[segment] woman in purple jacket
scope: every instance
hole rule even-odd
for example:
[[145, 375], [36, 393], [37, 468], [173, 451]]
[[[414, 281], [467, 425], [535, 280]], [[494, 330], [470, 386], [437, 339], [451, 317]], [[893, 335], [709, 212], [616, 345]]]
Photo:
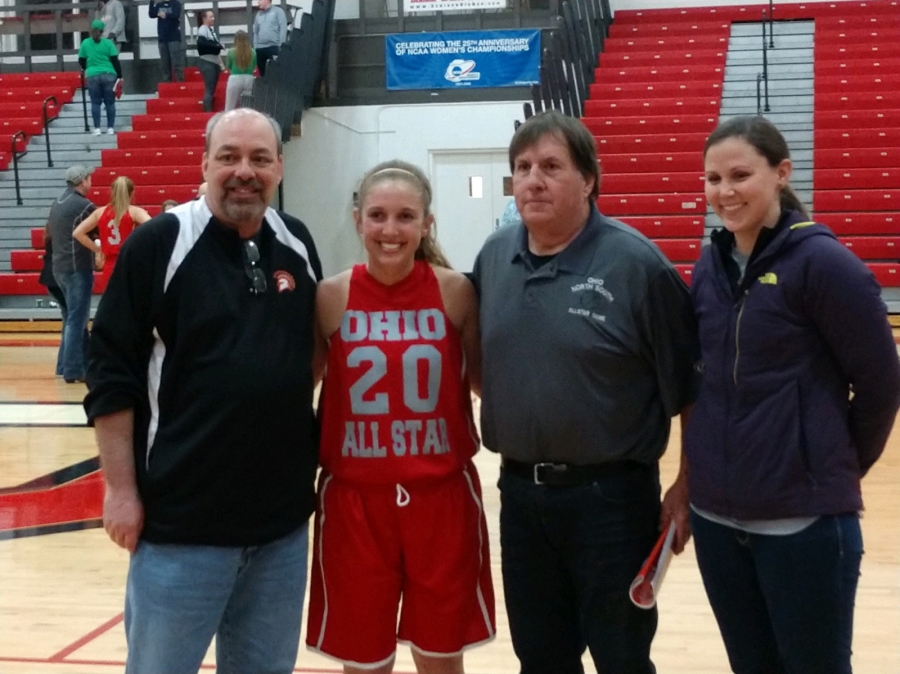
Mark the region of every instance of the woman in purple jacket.
[[859, 512], [862, 507], [860, 480], [882, 453], [900, 403], [900, 365], [877, 282], [871, 272], [824, 225], [813, 223], [789, 184], [792, 166], [787, 145], [779, 130], [763, 117], [738, 117], [721, 124], [707, 139], [704, 152], [706, 197], [725, 227], [714, 232], [695, 268], [691, 290], [699, 326], [703, 363], [702, 388], [686, 429], [685, 446], [689, 465], [693, 531], [700, 570], [734, 672], [741, 674], [851, 673], [852, 618], [862, 551]]

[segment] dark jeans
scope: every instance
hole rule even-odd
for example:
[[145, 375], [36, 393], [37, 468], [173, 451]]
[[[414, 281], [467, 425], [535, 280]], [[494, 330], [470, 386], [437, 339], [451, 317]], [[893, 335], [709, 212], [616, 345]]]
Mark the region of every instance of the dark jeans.
[[60, 287], [55, 285], [47, 287], [49, 293], [56, 301], [59, 307], [61, 313], [62, 325], [61, 337], [56, 366], [55, 374], [59, 376], [63, 376], [64, 370], [63, 366], [64, 360], [64, 353], [65, 341], [64, 341], [68, 312], [64, 293]]
[[274, 46], [270, 47], [256, 48], [258, 70], [259, 69], [260, 76], [265, 76], [267, 62], [278, 55], [280, 52], [280, 46]]
[[67, 307], [67, 311], [63, 339], [63, 375], [66, 380], [84, 379], [89, 336], [87, 326], [89, 318], [93, 281], [93, 271], [77, 271], [54, 275], [64, 294]]
[[170, 82], [184, 82], [185, 52], [183, 42], [179, 41], [177, 42], [162, 42], [158, 43], [163, 74], [163, 81]]
[[650, 646], [657, 627], [657, 610], [640, 610], [629, 601], [629, 586], [657, 539], [660, 504], [659, 469], [632, 464], [621, 464], [622, 470], [584, 486], [552, 487], [536, 485], [526, 479], [502, 471], [499, 483], [501, 494], [500, 537], [504, 588], [513, 646], [521, 665], [521, 674], [584, 674], [581, 657], [587, 647], [600, 674], [652, 674], [656, 671], [650, 659]]
[[802, 531], [786, 536], [750, 534], [710, 521], [692, 512], [692, 526], [697, 557], [705, 588], [720, 628], [733, 672], [740, 674], [850, 674], [853, 611], [862, 553], [862, 540], [858, 514], [824, 516]]
[[203, 100], [204, 110], [210, 113], [213, 109], [213, 99], [221, 69], [218, 64], [198, 58], [197, 63], [205, 84], [205, 91]]
[[117, 78], [115, 74], [109, 73], [105, 73], [87, 78], [86, 82], [91, 102], [91, 109], [94, 128], [100, 128], [101, 122], [101, 106], [105, 106], [108, 128], [114, 128], [116, 112], [114, 86]]

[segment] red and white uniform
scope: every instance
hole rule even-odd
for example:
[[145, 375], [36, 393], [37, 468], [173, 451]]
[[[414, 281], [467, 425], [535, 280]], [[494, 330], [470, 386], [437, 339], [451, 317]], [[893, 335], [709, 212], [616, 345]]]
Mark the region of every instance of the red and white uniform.
[[[385, 286], [371, 277], [363, 264], [352, 270], [347, 307], [340, 327], [330, 339], [327, 372], [321, 400], [322, 426], [320, 461], [324, 469], [320, 480], [307, 641], [309, 647], [351, 665], [375, 666], [391, 661], [398, 639], [429, 655], [450, 655], [494, 637], [494, 609], [487, 536], [478, 477], [470, 460], [480, 445], [472, 415], [470, 394], [459, 333], [445, 313], [437, 279], [429, 263], [417, 261], [411, 274], [397, 285]], [[397, 630], [397, 612], [402, 594], [402, 611]]]
[[134, 223], [129, 211], [125, 210], [117, 226], [114, 219], [115, 215], [114, 208], [110, 205], [105, 208], [98, 221], [99, 238], [102, 251], [106, 259], [104, 265], [102, 275], [108, 279], [112, 272], [122, 243], [132, 232], [134, 228]]

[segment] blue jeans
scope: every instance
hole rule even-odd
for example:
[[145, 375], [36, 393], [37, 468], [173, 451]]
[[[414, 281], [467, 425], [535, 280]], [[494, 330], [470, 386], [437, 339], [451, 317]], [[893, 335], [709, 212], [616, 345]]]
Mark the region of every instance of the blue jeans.
[[215, 634], [217, 674], [288, 674], [293, 671], [297, 657], [306, 579], [309, 525], [305, 524], [294, 532], [266, 545], [245, 548], [156, 544], [141, 541], [131, 559], [126, 588], [125, 627], [128, 650], [126, 674], [196, 674]]
[[68, 312], [64, 294], [62, 290], [59, 286], [48, 286], [48, 291], [58, 304], [61, 314], [62, 327], [60, 345], [58, 352], [55, 374], [58, 376], [62, 376], [64, 372], [63, 363], [64, 365], [65, 328], [67, 321]]
[[502, 471], [499, 483], [501, 494], [500, 532], [503, 581], [513, 646], [521, 665], [521, 674], [584, 674], [581, 657], [588, 647], [598, 672], [618, 674], [652, 674], [656, 671], [650, 659], [650, 646], [657, 627], [657, 611], [637, 609], [629, 599], [628, 588], [657, 539], [660, 505], [659, 469], [633, 464], [621, 464], [622, 470], [582, 486], [552, 487], [539, 485]]
[[705, 588], [720, 628], [732, 669], [737, 674], [850, 674], [853, 612], [863, 548], [858, 514], [824, 516], [802, 531], [786, 536], [750, 534], [710, 521], [692, 512], [692, 525], [697, 557]]
[[114, 86], [117, 78], [115, 74], [105, 73], [87, 78], [87, 85], [91, 103], [91, 109], [94, 128], [100, 128], [101, 120], [101, 105], [105, 105], [106, 111], [108, 128], [114, 128], [116, 112]]
[[93, 281], [93, 271], [78, 271], [54, 275], [63, 292], [68, 313], [64, 318], [64, 331], [61, 345], [63, 352], [62, 375], [67, 380], [84, 379], [85, 375], [89, 335], [87, 328], [89, 318]]

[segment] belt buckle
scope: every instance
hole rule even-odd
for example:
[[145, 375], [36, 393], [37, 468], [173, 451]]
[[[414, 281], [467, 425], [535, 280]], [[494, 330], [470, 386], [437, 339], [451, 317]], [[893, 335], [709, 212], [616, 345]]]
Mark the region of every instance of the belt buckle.
[[561, 468], [564, 470], [565, 468], [564, 464], [559, 464], [551, 462], [542, 462], [534, 465], [533, 470], [533, 480], [536, 485], [544, 485], [548, 484], [539, 477], [539, 469], [546, 468], [555, 471]]

